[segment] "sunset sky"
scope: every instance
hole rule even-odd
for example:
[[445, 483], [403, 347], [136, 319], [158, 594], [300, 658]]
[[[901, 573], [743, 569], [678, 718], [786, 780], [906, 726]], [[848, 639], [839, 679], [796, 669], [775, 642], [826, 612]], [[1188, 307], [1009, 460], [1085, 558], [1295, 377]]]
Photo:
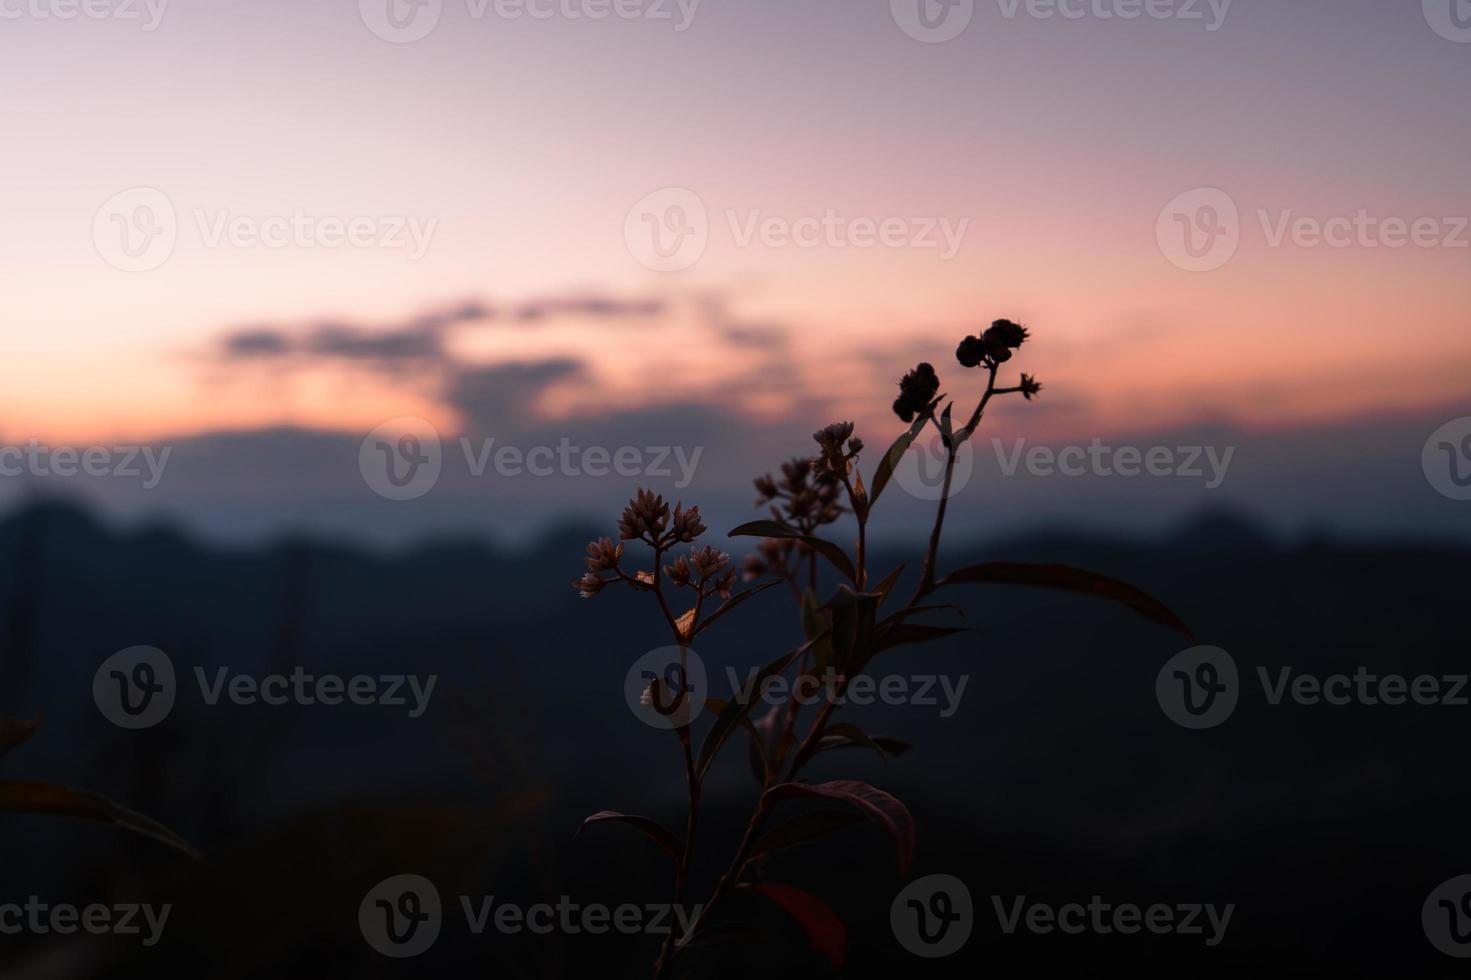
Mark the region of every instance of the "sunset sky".
[[[940, 44], [909, 36], [903, 0], [645, 0], [624, 5], [639, 16], [570, 17], [598, 0], [544, 0], [553, 16], [508, 18], [472, 0], [369, 0], [135, 3], [109, 17], [59, 18], [56, 0], [0, 2], [4, 209], [0, 301], [11, 368], [0, 391], [0, 441], [162, 440], [285, 426], [362, 436], [393, 416], [420, 415], [449, 436], [472, 424], [455, 388], [484, 370], [515, 363], [517, 424], [555, 430], [594, 416], [694, 405], [794, 439], [839, 416], [888, 433], [894, 381], [919, 359], [933, 360], [957, 393], [968, 383], [951, 357], [956, 339], [1000, 315], [1026, 322], [1035, 334], [1021, 365], [1048, 386], [1033, 415], [1006, 414], [1006, 430], [1056, 440], [1217, 424], [1258, 432], [1299, 431], [1426, 413], [1443, 420], [1466, 412], [1471, 356], [1471, 132], [1463, 103], [1471, 82], [1471, 45], [1429, 0], [1243, 0], [1155, 5], [1173, 16], [1120, 18], [1130, 0], [1064, 0], [1073, 16], [1035, 16], [1057, 5], [975, 0], [968, 27]], [[636, 203], [661, 220], [674, 192], [706, 211], [709, 243], [690, 267], [662, 273], [645, 265]], [[904, 229], [891, 245], [824, 239], [809, 247], [741, 237], [752, 222], [829, 216]], [[117, 249], [143, 188], [167, 201], [172, 252], [141, 272]], [[1225, 230], [1240, 245], [1214, 270], [1194, 272], [1175, 235], [1223, 195], [1239, 212]], [[311, 229], [359, 223], [368, 244], [331, 247], [297, 237], [273, 246], [250, 238], [285, 218]], [[406, 18], [438, 16], [427, 36], [401, 44], [379, 37], [388, 1]], [[1317, 241], [1300, 218], [1348, 231], [1342, 248]], [[1392, 248], [1395, 223], [1420, 229], [1419, 240]]]

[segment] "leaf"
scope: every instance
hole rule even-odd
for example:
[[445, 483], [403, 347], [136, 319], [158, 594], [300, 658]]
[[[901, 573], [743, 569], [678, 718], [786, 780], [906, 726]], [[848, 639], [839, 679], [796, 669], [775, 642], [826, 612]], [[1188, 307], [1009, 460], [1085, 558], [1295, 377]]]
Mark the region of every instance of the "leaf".
[[111, 824], [163, 843], [196, 859], [201, 859], [202, 855], [179, 836], [157, 821], [120, 806], [100, 795], [49, 784], [25, 782], [0, 782], [0, 812], [66, 816]]
[[824, 557], [850, 580], [856, 580], [856, 572], [851, 560], [839, 546], [827, 540], [811, 535], [807, 535], [796, 529], [773, 520], [758, 520], [743, 524], [727, 533], [729, 537], [748, 536], [794, 539], [806, 544]]
[[[889, 736], [870, 736], [868, 740], [888, 757], [900, 755], [912, 749], [912, 744]], [[867, 747], [864, 745], [844, 737], [834, 738], [825, 735], [819, 741], [816, 752], [848, 748]]]
[[651, 818], [609, 810], [605, 810], [594, 814], [585, 819], [574, 836], [579, 836], [589, 824], [605, 822], [617, 822], [626, 824], [642, 831], [677, 859], [682, 855], [683, 845], [675, 835], [661, 824]]
[[1035, 564], [1008, 562], [991, 562], [962, 568], [944, 577], [939, 584], [1008, 584], [1046, 587], [1096, 596], [1122, 604], [1148, 619], [1177, 630], [1194, 639], [1194, 633], [1159, 600], [1137, 588], [1121, 581], [1059, 564]]
[[835, 723], [827, 726], [817, 748], [822, 749], [830, 738], [838, 741], [826, 747], [835, 748], [839, 744], [871, 748], [887, 761], [888, 753], [880, 744], [856, 725], [848, 723]]
[[812, 947], [826, 959], [835, 973], [841, 970], [847, 955], [847, 927], [827, 904], [812, 894], [793, 886], [775, 883], [748, 883], [738, 886], [762, 895], [787, 912], [802, 929]]
[[38, 717], [29, 721], [24, 721], [0, 718], [0, 757], [27, 741], [37, 731], [42, 718]]
[[697, 764], [697, 775], [702, 778], [708, 770], [716, 755], [736, 726], [747, 716], [769, 680], [784, 671], [812, 647], [816, 640], [809, 640], [797, 649], [778, 658], [765, 666], [737, 695], [727, 702], [702, 743]]
[[779, 824], [763, 836], [752, 849], [753, 857], [765, 856], [836, 833], [864, 820], [862, 815], [845, 810], [822, 809], [800, 814]]
[[880, 602], [881, 605], [885, 601], [895, 585], [903, 571], [905, 566], [902, 564], [898, 566], [882, 580], [875, 591], [881, 597]]
[[[763, 786], [771, 774], [771, 765], [765, 740], [760, 731], [747, 715], [740, 719], [739, 723], [749, 736], [753, 758], [753, 773]], [[706, 709], [717, 714], [724, 711], [730, 702], [712, 698], [704, 701]], [[765, 718], [761, 723], [765, 725]]]
[[718, 619], [751, 597], [770, 588], [781, 584], [781, 580], [773, 580], [759, 585], [735, 595], [721, 604], [693, 633], [696, 637]]
[[869, 501], [870, 511], [877, 502], [883, 490], [889, 482], [898, 463], [922, 430], [927, 420], [924, 416], [916, 420], [907, 431], [898, 437], [880, 461], [875, 471]]
[[953, 604], [935, 604], [922, 606], [908, 606], [898, 610], [880, 622], [880, 628], [892, 626], [916, 614], [935, 611], [952, 611], [964, 618], [966, 612], [960, 607]]
[[900, 623], [890, 628], [884, 635], [878, 646], [879, 652], [896, 647], [929, 642], [957, 634], [978, 631], [969, 627], [946, 627], [923, 624]]
[[861, 670], [875, 651], [875, 620], [881, 597], [876, 593], [855, 592], [845, 586], [841, 586], [827, 605], [832, 617], [832, 644], [837, 667], [844, 672]]
[[895, 841], [899, 877], [903, 878], [912, 863], [916, 846], [916, 832], [913, 817], [901, 801], [890, 795], [864, 782], [856, 780], [838, 780], [819, 784], [783, 783], [773, 787], [764, 795], [763, 802], [797, 798], [817, 798], [843, 801], [857, 808], [887, 831]]
[[[804, 591], [802, 598], [802, 623], [805, 637], [810, 640], [818, 637], [830, 628], [828, 618], [822, 611], [815, 593], [809, 589]], [[823, 672], [832, 665], [834, 655], [831, 638], [825, 637], [814, 646], [815, 663], [819, 672]]]

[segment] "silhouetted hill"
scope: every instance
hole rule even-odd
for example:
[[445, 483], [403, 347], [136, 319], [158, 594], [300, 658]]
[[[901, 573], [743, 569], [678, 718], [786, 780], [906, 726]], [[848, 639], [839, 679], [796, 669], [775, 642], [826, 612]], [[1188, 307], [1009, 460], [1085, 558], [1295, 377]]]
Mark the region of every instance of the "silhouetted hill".
[[[582, 601], [570, 586], [591, 533], [568, 528], [523, 551], [441, 540], [395, 555], [300, 541], [243, 551], [210, 548], [159, 527], [119, 532], [66, 505], [37, 505], [0, 523], [0, 715], [47, 715], [42, 734], [4, 762], [5, 777], [53, 779], [99, 789], [177, 828], [211, 856], [201, 869], [102, 828], [17, 817], [0, 850], [10, 890], [34, 888], [184, 895], [172, 941], [106, 975], [161, 970], [203, 976], [306, 976], [326, 967], [363, 976], [400, 976], [355, 936], [355, 906], [235, 957], [219, 935], [239, 908], [340, 872], [343, 895], [404, 869], [440, 867], [482, 893], [666, 897], [668, 867], [643, 838], [606, 829], [570, 840], [583, 815], [611, 806], [679, 822], [683, 781], [672, 736], [640, 725], [623, 702], [623, 676], [640, 654], [666, 642], [650, 600], [616, 590]], [[976, 901], [977, 932], [962, 955], [930, 965], [900, 951], [888, 928], [888, 903], [898, 888], [885, 840], [867, 828], [773, 863], [773, 879], [799, 882], [831, 902], [852, 926], [853, 975], [955, 975], [981, 968], [1009, 975], [1100, 964], [1203, 976], [1431, 973], [1442, 966], [1419, 929], [1420, 901], [1438, 882], [1471, 869], [1462, 818], [1471, 799], [1459, 766], [1469, 708], [1447, 705], [1271, 704], [1257, 674], [1465, 674], [1467, 550], [1431, 545], [1276, 541], [1242, 517], [1215, 513], [1152, 542], [1058, 533], [942, 552], [943, 568], [992, 559], [1067, 562], [1130, 581], [1165, 600], [1204, 642], [1229, 650], [1241, 673], [1240, 705], [1222, 726], [1194, 732], [1170, 722], [1155, 696], [1160, 667], [1190, 641], [1092, 597], [997, 586], [946, 590], [976, 632], [885, 654], [875, 672], [911, 679], [936, 674], [967, 685], [953, 713], [917, 703], [845, 709], [867, 730], [913, 741], [915, 750], [887, 761], [854, 751], [822, 757], [812, 777], [859, 776], [905, 799], [921, 827], [917, 874], [948, 872], [966, 880]], [[991, 895], [1051, 900], [1236, 903], [1228, 939], [1215, 949], [1179, 936], [1007, 937], [998, 928]], [[422, 718], [392, 707], [208, 705], [193, 686], [192, 670], [287, 674], [298, 665], [311, 673], [438, 675], [438, 685]], [[180, 675], [180, 699], [166, 722], [135, 733], [108, 724], [92, 701], [93, 674], [109, 654], [140, 643], [166, 650]], [[644, 976], [648, 950], [636, 941], [601, 947], [585, 935], [556, 950], [463, 935], [449, 938], [411, 969], [447, 972], [467, 964], [555, 976], [543, 963], [598, 964], [604, 976]], [[769, 590], [698, 643], [716, 697], [725, 694], [727, 664], [743, 672], [797, 643], [796, 607], [782, 589]], [[710, 788], [708, 843], [695, 872], [709, 882], [749, 809], [752, 787], [740, 750], [724, 756]], [[802, 942], [776, 923], [764, 939], [721, 954], [720, 975], [788, 974], [763, 956], [801, 957]], [[339, 861], [325, 843], [351, 828], [360, 849]], [[877, 569], [905, 560], [912, 577], [917, 555], [880, 554]]]

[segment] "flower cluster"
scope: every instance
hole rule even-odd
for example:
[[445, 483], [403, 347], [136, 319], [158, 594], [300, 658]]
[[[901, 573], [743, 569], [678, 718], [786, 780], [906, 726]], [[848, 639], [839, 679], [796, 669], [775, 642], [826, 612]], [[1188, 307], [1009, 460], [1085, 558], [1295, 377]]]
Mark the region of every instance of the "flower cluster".
[[[736, 569], [730, 567], [730, 555], [708, 545], [692, 549], [689, 555], [681, 555], [671, 564], [663, 566], [663, 570], [673, 584], [680, 587], [690, 586], [703, 595], [718, 593], [723, 600], [729, 598], [737, 575]], [[706, 591], [707, 582], [711, 588], [710, 592]]]
[[916, 368], [905, 375], [899, 383], [900, 394], [893, 404], [893, 410], [905, 423], [912, 423], [916, 417], [931, 417], [940, 399], [938, 392], [940, 382], [933, 366], [927, 362], [921, 362]]
[[795, 458], [781, 465], [781, 477], [775, 480], [769, 473], [757, 478], [754, 483], [758, 493], [757, 506], [773, 504], [770, 508], [773, 518], [808, 533], [820, 526], [833, 523], [845, 513], [840, 501], [842, 489], [836, 474], [827, 466], [818, 464], [822, 457], [810, 458]]
[[1029, 338], [1029, 331], [1024, 327], [1010, 320], [998, 319], [979, 336], [969, 336], [961, 341], [956, 351], [957, 360], [963, 367], [992, 366], [1008, 361], [1012, 356], [1012, 352], [1021, 346]]
[[[619, 542], [605, 536], [587, 545], [585, 561], [589, 570], [572, 583], [584, 598], [595, 596], [608, 585], [620, 582], [639, 589], [650, 589], [656, 585], [651, 571], [638, 571], [629, 576], [620, 566], [624, 553], [624, 542], [633, 540], [645, 543], [660, 553], [679, 543], [692, 543], [707, 530], [697, 505], [686, 509], [677, 501], [672, 510], [661, 496], [640, 488], [618, 519]], [[725, 571], [730, 559], [716, 560], [722, 553], [707, 547], [694, 550], [698, 587], [702, 588], [708, 580], [716, 590], [727, 596], [736, 576], [735, 570]], [[690, 559], [682, 558], [670, 567], [684, 569], [682, 586], [689, 581]], [[601, 573], [614, 572], [610, 578]]]
[[823, 470], [829, 472], [841, 479], [848, 473], [848, 463], [862, 451], [863, 443], [861, 439], [853, 435], [854, 423], [849, 421], [833, 423], [814, 433], [813, 437], [820, 447], [820, 453], [816, 464]]

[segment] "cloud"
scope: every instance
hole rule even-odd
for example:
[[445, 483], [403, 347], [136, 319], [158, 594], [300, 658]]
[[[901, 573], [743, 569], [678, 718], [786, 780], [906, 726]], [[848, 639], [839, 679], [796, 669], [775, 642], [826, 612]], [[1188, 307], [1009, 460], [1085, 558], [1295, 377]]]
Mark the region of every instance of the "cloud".
[[257, 325], [230, 331], [219, 340], [215, 358], [228, 364], [289, 359], [301, 362], [364, 364], [390, 370], [406, 365], [438, 365], [452, 371], [458, 364], [445, 347], [445, 334], [458, 327], [500, 324], [526, 326], [562, 319], [632, 320], [664, 317], [670, 308], [667, 300], [652, 298], [625, 299], [585, 293], [542, 298], [498, 308], [476, 300], [428, 312], [385, 328], [338, 320], [321, 321], [304, 327]]
[[487, 367], [458, 370], [450, 382], [447, 397], [450, 404], [464, 415], [471, 427], [482, 430], [502, 426], [506, 421], [529, 418], [533, 413], [528, 410], [547, 389], [556, 382], [583, 375], [583, 362], [569, 358], [553, 358], [539, 361], [502, 363]]

